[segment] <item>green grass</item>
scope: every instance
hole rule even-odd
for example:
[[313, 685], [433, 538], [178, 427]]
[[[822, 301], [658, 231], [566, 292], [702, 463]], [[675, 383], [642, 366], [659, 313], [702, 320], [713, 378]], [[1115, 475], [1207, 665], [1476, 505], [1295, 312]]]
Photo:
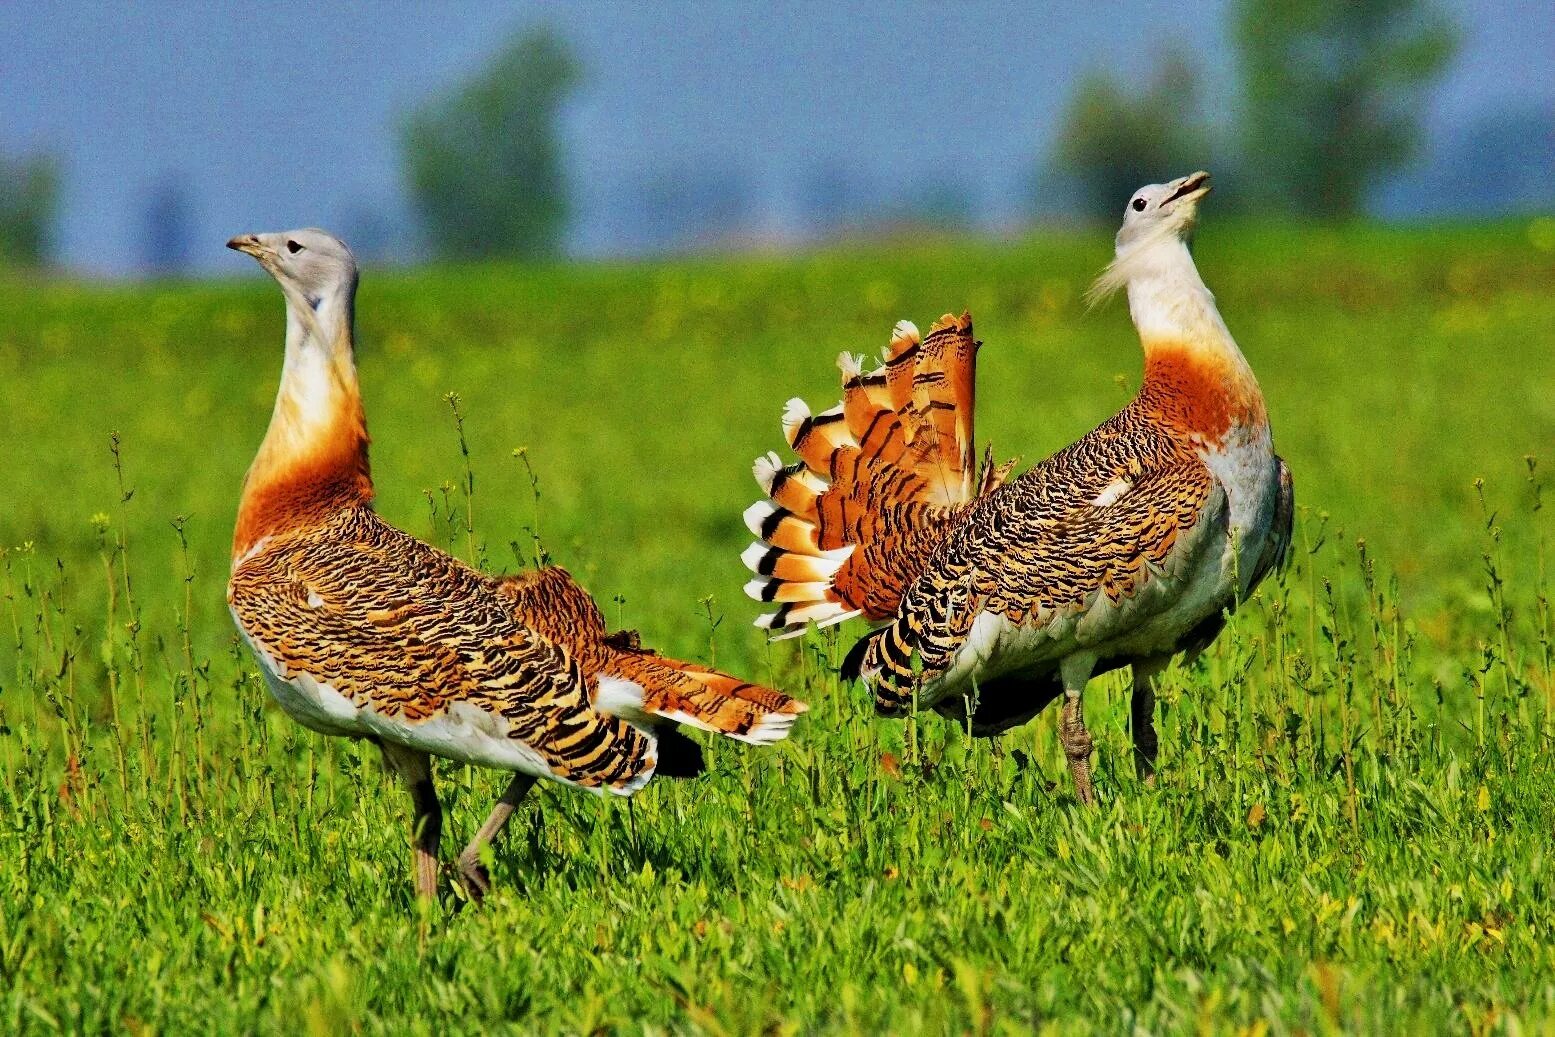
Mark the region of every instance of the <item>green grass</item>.
[[[1555, 1025], [1555, 758], [1549, 568], [1554, 529], [1531, 454], [1555, 464], [1555, 261], [1544, 226], [1308, 232], [1209, 221], [1199, 263], [1262, 381], [1300, 502], [1295, 566], [1257, 594], [1199, 665], [1171, 671], [1163, 698], [1161, 785], [1143, 789], [1128, 766], [1127, 697], [1118, 677], [1094, 681], [1087, 699], [1103, 806], [1090, 812], [1073, 803], [1050, 714], [993, 744], [933, 718], [883, 722], [831, 673], [846, 639], [765, 645], [739, 592], [750, 457], [781, 444], [776, 418], [786, 397], [836, 398], [835, 353], [879, 348], [894, 320], [971, 306], [983, 339], [978, 430], [1001, 453], [1036, 461], [1124, 403], [1138, 380], [1138, 351], [1121, 306], [1087, 316], [1078, 295], [1108, 255], [1105, 233], [999, 245], [959, 242], [627, 266], [367, 272], [359, 302], [361, 362], [382, 512], [405, 528], [471, 555], [450, 391], [459, 393], [474, 475], [475, 554], [504, 569], [531, 553], [530, 531], [595, 591], [611, 619], [667, 652], [716, 663], [803, 694], [815, 708], [777, 750], [712, 744], [710, 774], [696, 783], [657, 782], [629, 806], [548, 785], [526, 802], [494, 864], [498, 890], [482, 911], [418, 911], [410, 892], [408, 803], [369, 749], [308, 734], [273, 708], [224, 611], [226, 552], [240, 479], [266, 423], [280, 360], [282, 301], [271, 283], [112, 285], [0, 281], [0, 769], [0, 1031], [290, 1032], [899, 1031], [1534, 1031]], [[504, 776], [447, 766], [448, 854], [485, 814]]]

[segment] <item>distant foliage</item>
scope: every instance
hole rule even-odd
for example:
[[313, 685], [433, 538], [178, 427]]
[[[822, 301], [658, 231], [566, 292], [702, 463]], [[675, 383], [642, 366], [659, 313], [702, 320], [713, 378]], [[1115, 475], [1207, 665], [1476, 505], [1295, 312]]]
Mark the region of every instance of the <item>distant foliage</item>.
[[141, 261], [144, 269], [162, 275], [176, 274], [187, 269], [192, 258], [195, 233], [194, 203], [191, 191], [184, 178], [171, 173], [153, 187], [146, 200], [142, 213], [141, 247], [142, 251]]
[[58, 209], [59, 179], [58, 163], [49, 155], [13, 159], [0, 155], [0, 265], [38, 265], [48, 258]]
[[1307, 216], [1344, 217], [1359, 211], [1369, 190], [1386, 174], [1397, 170], [1413, 155], [1420, 138], [1420, 112], [1428, 89], [1446, 69], [1456, 48], [1457, 34], [1451, 20], [1427, 0], [1239, 0], [1234, 29], [1244, 96], [1243, 142], [1251, 190], [1270, 207]]
[[1208, 135], [1198, 117], [1198, 76], [1184, 55], [1170, 52], [1160, 61], [1150, 82], [1141, 89], [1126, 85], [1104, 72], [1093, 73], [1078, 85], [1063, 119], [1054, 163], [1059, 173], [1074, 182], [1081, 194], [1085, 210], [1099, 217], [1117, 216], [1134, 190], [1145, 183], [1161, 182], [1207, 166]]
[[564, 40], [546, 29], [523, 32], [474, 77], [408, 118], [401, 140], [411, 195], [430, 242], [440, 256], [458, 258], [502, 256], [535, 257], [558, 250], [569, 211], [557, 126], [559, 109], [579, 81], [579, 68]]
[[953, 229], [970, 227], [976, 220], [976, 203], [968, 183], [949, 171], [929, 174], [909, 188], [900, 201], [887, 211], [898, 224], [929, 229]]

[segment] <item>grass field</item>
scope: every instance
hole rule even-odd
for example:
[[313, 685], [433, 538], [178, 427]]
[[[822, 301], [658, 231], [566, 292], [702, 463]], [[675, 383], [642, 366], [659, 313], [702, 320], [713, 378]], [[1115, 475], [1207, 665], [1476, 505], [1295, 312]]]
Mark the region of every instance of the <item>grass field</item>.
[[[1072, 801], [1051, 714], [991, 744], [936, 719], [883, 721], [833, 674], [850, 634], [767, 646], [739, 589], [752, 456], [781, 444], [776, 417], [789, 395], [833, 401], [837, 352], [881, 347], [894, 320], [970, 306], [982, 339], [978, 431], [1001, 455], [1040, 460], [1122, 405], [1138, 382], [1139, 352], [1121, 305], [1086, 315], [1078, 296], [1109, 254], [1105, 231], [998, 245], [955, 241], [850, 247], [817, 255], [604, 266], [367, 272], [358, 304], [360, 356], [382, 512], [408, 529], [503, 570], [533, 556], [533, 536], [593, 589], [611, 619], [668, 653], [716, 663], [803, 694], [815, 708], [776, 750], [710, 744], [711, 773], [695, 783], [657, 782], [629, 805], [548, 785], [526, 802], [492, 868], [499, 888], [481, 911], [418, 910], [410, 891], [408, 798], [385, 778], [375, 750], [312, 736], [274, 709], [224, 610], [226, 552], [240, 480], [268, 417], [281, 355], [282, 299], [271, 282], [106, 286], [0, 279], [0, 1031], [149, 1032], [1030, 1032], [1550, 1032], [1555, 1025], [1555, 726], [1550, 602], [1555, 431], [1555, 226], [1548, 221], [1438, 230], [1296, 231], [1217, 223], [1211, 215], [1198, 250], [1201, 269], [1263, 383], [1300, 504], [1293, 569], [1261, 590], [1195, 668], [1172, 670], [1163, 699], [1161, 785], [1142, 788], [1128, 763], [1127, 696], [1117, 676], [1093, 682], [1087, 700], [1102, 807], [1088, 812]], [[504, 776], [446, 766], [447, 853], [480, 822]], [[469, 497], [449, 393], [457, 393], [475, 491]]]

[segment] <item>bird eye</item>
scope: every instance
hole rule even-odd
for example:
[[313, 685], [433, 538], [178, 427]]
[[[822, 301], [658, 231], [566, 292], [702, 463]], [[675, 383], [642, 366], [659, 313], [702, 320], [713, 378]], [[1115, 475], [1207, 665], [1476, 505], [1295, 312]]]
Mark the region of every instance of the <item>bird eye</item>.
[[1146, 206], [1146, 201], [1142, 198], [1135, 198], [1132, 202], [1132, 208], [1136, 211], [1143, 211]]
[[303, 246], [295, 240], [287, 240], [286, 247], [289, 253], [295, 254], [303, 250]]

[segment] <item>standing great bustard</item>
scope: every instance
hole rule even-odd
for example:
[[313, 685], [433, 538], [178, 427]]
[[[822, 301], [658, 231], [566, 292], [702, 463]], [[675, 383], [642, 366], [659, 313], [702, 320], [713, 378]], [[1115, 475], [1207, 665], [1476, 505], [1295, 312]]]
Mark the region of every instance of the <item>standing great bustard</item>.
[[480, 850], [497, 836], [537, 776], [629, 796], [656, 774], [691, 776], [702, 770], [700, 748], [672, 726], [678, 723], [761, 745], [783, 738], [804, 704], [769, 689], [640, 648], [632, 632], [609, 634], [594, 600], [559, 567], [507, 578], [491, 577], [385, 523], [373, 510], [367, 434], [354, 361], [353, 312], [358, 270], [345, 244], [319, 230], [234, 237], [228, 246], [251, 255], [281, 284], [287, 307], [284, 367], [270, 427], [245, 480], [235, 533], [228, 599], [235, 621], [259, 660], [274, 696], [288, 715], [315, 732], [374, 740], [411, 790], [416, 813], [415, 862], [418, 895], [436, 894], [441, 813], [432, 778], [432, 755], [510, 771], [515, 777], [457, 864], [472, 897], [490, 888]]
[[1024, 723], [1062, 693], [1061, 738], [1081, 801], [1093, 802], [1081, 693], [1093, 674], [1132, 665], [1135, 759], [1142, 776], [1152, 779], [1156, 754], [1153, 679], [1179, 651], [1196, 654], [1213, 641], [1231, 610], [1286, 556], [1293, 513], [1292, 482], [1284, 462], [1275, 455], [1261, 390], [1194, 266], [1187, 243], [1210, 178], [1203, 172], [1140, 190], [1129, 201], [1113, 262], [1092, 291], [1102, 294], [1124, 287], [1146, 359], [1142, 390], [1123, 410], [1075, 443], [1015, 479], [986, 458], [979, 477], [972, 438], [976, 342], [969, 315], [941, 318], [924, 340], [908, 321], [897, 325], [881, 367], [868, 371], [844, 353], [842, 404], [813, 416], [801, 400], [790, 401], [782, 425], [801, 462], [786, 467], [775, 453], [757, 460], [754, 474], [769, 498], [746, 510], [746, 523], [759, 539], [742, 557], [758, 577], [746, 586], [752, 597], [781, 606], [756, 624], [794, 636], [812, 621], [824, 626], [858, 615], [887, 624], [858, 641], [844, 663], [844, 678], [868, 681], [880, 713], [896, 715], [921, 704], [966, 721], [984, 735]]

